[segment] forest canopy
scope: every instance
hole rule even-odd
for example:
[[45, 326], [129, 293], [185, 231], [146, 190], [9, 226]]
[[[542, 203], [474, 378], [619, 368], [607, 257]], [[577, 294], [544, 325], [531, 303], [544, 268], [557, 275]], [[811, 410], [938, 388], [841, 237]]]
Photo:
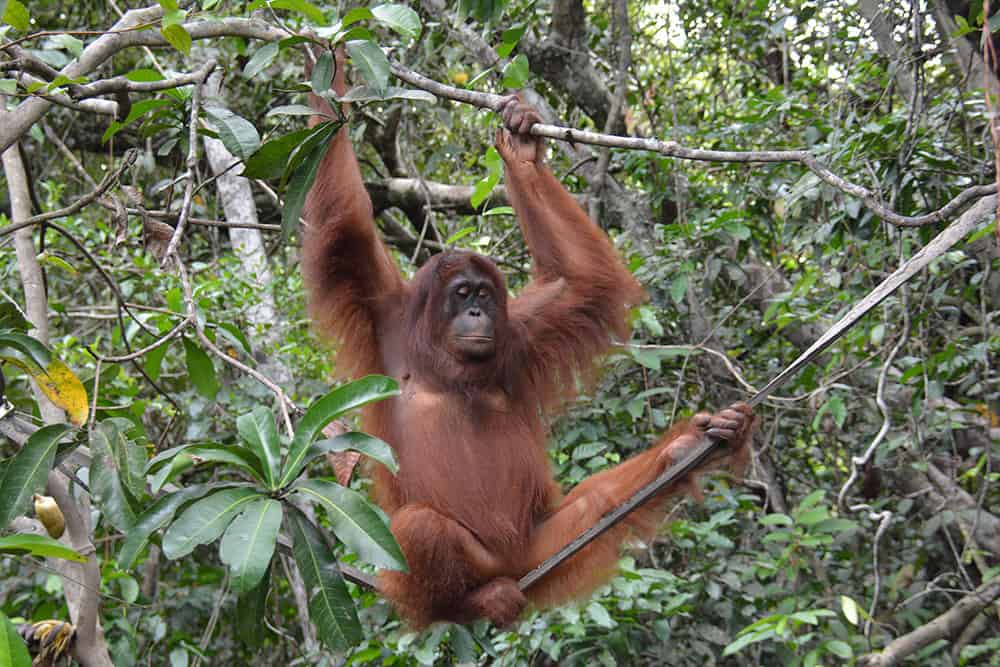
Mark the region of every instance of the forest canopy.
[[[996, 665], [1000, 641], [1000, 234], [997, 203], [1000, 16], [988, 1], [936, 0], [626, 2], [480, 0], [329, 4], [304, 0], [104, 2], [0, 1], [0, 151], [0, 665], [52, 664], [66, 656], [82, 666], [215, 664]], [[602, 360], [598, 377], [551, 427], [549, 463], [564, 489], [643, 450], [676, 420], [750, 398], [943, 230], [963, 230], [922, 269], [754, 409], [759, 421], [746, 476], [710, 478], [701, 501], [678, 501], [654, 537], [623, 552], [618, 575], [589, 598], [548, 611], [529, 610], [512, 626], [438, 624], [413, 633], [370, 584], [376, 569], [406, 567], [385, 515], [370, 499], [364, 459], [398, 469], [393, 444], [358, 431], [358, 409], [398, 394], [393, 377], [340, 381], [339, 350], [311, 326], [300, 267], [304, 203], [332, 135], [347, 126], [378, 228], [404, 278], [447, 249], [475, 250], [496, 262], [514, 295], [531, 280], [531, 258], [518, 228], [495, 143], [497, 98], [516, 91], [545, 121], [548, 166], [614, 244], [647, 297], [628, 314], [633, 332]], [[329, 96], [337, 45], [345, 45], [350, 91], [338, 100]], [[351, 105], [310, 128], [309, 93]]]

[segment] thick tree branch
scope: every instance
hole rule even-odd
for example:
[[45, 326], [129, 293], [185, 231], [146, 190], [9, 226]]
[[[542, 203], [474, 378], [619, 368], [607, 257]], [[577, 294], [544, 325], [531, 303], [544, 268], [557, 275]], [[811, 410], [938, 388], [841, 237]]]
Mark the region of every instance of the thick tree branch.
[[[158, 30], [137, 29], [154, 23], [162, 17], [163, 9], [159, 5], [129, 11], [107, 32], [86, 47], [78, 58], [58, 72], [70, 79], [88, 76], [115, 54], [126, 48], [143, 46], [150, 47], [166, 47], [170, 45]], [[228, 36], [240, 36], [245, 38], [275, 41], [292, 36], [287, 31], [257, 19], [227, 18], [226, 19], [193, 21], [182, 25], [193, 41]], [[52, 100], [33, 97], [19, 104], [13, 111], [0, 113], [0, 151], [4, 150], [30, 129], [52, 106]]]
[[889, 643], [881, 653], [862, 657], [858, 663], [871, 667], [893, 667], [921, 649], [940, 639], [953, 640], [979, 613], [1000, 596], [1000, 578], [996, 578], [983, 584], [960, 600], [952, 608], [921, 627]]

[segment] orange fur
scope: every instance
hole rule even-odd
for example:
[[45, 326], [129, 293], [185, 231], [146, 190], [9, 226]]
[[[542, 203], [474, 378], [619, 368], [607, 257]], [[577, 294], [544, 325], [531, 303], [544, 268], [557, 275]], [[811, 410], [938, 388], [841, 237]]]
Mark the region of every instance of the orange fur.
[[[662, 500], [679, 489], [670, 489], [646, 504], [522, 595], [515, 581], [662, 472], [679, 453], [704, 439], [704, 432], [688, 423], [678, 424], [651, 449], [613, 469], [591, 477], [563, 498], [547, 464], [545, 423], [576, 390], [576, 378], [593, 370], [594, 360], [608, 351], [612, 337], [628, 336], [627, 308], [642, 299], [642, 290], [618, 258], [615, 248], [537, 157], [541, 149], [528, 137], [502, 132], [496, 144], [505, 162], [508, 191], [534, 262], [533, 282], [508, 304], [502, 275], [488, 259], [468, 252], [441, 253], [421, 268], [411, 282], [403, 281], [375, 231], [371, 207], [347, 133], [343, 128], [332, 141], [307, 202], [303, 270], [317, 327], [338, 341], [337, 365], [344, 376], [383, 373], [399, 379], [403, 394], [365, 409], [363, 428], [393, 445], [401, 468], [396, 476], [375, 465], [375, 499], [392, 517], [392, 530], [407, 557], [410, 573], [384, 571], [378, 580], [381, 589], [416, 628], [438, 620], [466, 622], [485, 616], [502, 625], [513, 621], [528, 601], [547, 606], [586, 594], [612, 574], [622, 543], [631, 537], [649, 538], [663, 517]], [[463, 270], [488, 278], [499, 297], [495, 353], [483, 362], [452, 355], [443, 343], [446, 332], [443, 305], [447, 280]], [[749, 418], [735, 438], [738, 452], [749, 447]], [[344, 90], [342, 59], [333, 86], [341, 94]]]

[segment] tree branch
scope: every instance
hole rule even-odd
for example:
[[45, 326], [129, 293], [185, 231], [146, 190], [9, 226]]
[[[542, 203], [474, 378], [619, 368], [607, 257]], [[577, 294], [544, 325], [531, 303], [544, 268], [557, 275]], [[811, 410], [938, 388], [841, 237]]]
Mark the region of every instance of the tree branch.
[[[996, 184], [977, 185], [967, 188], [940, 209], [921, 216], [905, 216], [897, 213], [882, 204], [880, 198], [873, 192], [841, 177], [822, 164], [811, 152], [804, 150], [744, 151], [727, 151], [696, 149], [682, 146], [679, 142], [637, 137], [625, 137], [539, 123], [530, 128], [531, 135], [577, 143], [653, 152], [676, 158], [697, 161], [739, 163], [771, 163], [794, 162], [802, 164], [824, 182], [840, 191], [859, 198], [867, 208], [880, 218], [893, 225], [907, 227], [923, 226], [948, 220], [970, 202], [997, 192]], [[394, 62], [391, 70], [399, 79], [440, 97], [496, 111], [503, 97], [498, 95], [456, 88], [432, 80]]]
[[983, 584], [960, 600], [951, 609], [915, 630], [892, 641], [878, 654], [870, 654], [861, 658], [859, 663], [870, 667], [893, 667], [912, 654], [940, 639], [950, 640], [956, 637], [976, 615], [1000, 596], [1000, 578], [995, 578]]

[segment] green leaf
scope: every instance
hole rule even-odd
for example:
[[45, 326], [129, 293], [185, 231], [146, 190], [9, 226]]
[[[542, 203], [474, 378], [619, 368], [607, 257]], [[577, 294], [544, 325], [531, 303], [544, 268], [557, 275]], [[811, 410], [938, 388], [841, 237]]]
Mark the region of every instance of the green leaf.
[[255, 489], [244, 487], [219, 490], [190, 505], [172, 524], [163, 536], [162, 545], [164, 555], [169, 559], [174, 560], [191, 553], [196, 546], [214, 541], [221, 535], [235, 515], [254, 499], [262, 497]]
[[421, 23], [418, 13], [410, 7], [402, 4], [386, 4], [373, 7], [371, 12], [380, 23], [386, 25], [399, 34], [414, 40], [420, 35]]
[[833, 534], [851, 530], [857, 527], [857, 523], [849, 519], [837, 518], [830, 518], [816, 523], [812, 528], [812, 532], [826, 533]]
[[50, 43], [57, 48], [63, 49], [78, 58], [81, 55], [84, 45], [83, 41], [69, 34], [61, 34], [53, 36], [50, 40]]
[[7, 616], [0, 612], [0, 665], [7, 667], [32, 667], [32, 659], [24, 642]]
[[497, 206], [483, 212], [484, 217], [504, 215], [508, 215], [512, 216], [515, 214], [513, 208], [509, 206]]
[[12, 349], [24, 355], [27, 359], [43, 370], [51, 361], [53, 356], [46, 346], [32, 337], [24, 334], [7, 332], [0, 335], [0, 350], [6, 349]]
[[362, 432], [352, 431], [337, 436], [331, 439], [326, 439], [318, 441], [311, 446], [307, 458], [307, 463], [317, 457], [327, 453], [351, 450], [358, 452], [382, 464], [391, 472], [395, 474], [399, 469], [391, 446], [380, 439]]
[[804, 526], [812, 526], [830, 518], [828, 508], [824, 506], [820, 506], [797, 514], [795, 518], [796, 522]]
[[330, 87], [334, 73], [334, 65], [333, 54], [328, 50], [324, 50], [317, 59], [312, 71], [310, 83], [312, 89], [317, 95], [321, 95], [330, 89]]
[[212, 120], [221, 140], [229, 152], [242, 159], [248, 159], [261, 145], [260, 137], [255, 127], [250, 122], [227, 109], [220, 107], [205, 106], [205, 112]]
[[57, 558], [82, 563], [88, 559], [74, 550], [47, 535], [19, 533], [0, 538], [0, 554], [28, 554], [36, 556]]
[[159, 377], [162, 369], [162, 362], [170, 346], [170, 341], [152, 350], [145, 355], [144, 367], [146, 372], [152, 380], [156, 381]]
[[240, 416], [237, 420], [238, 432], [251, 451], [261, 463], [264, 475], [264, 480], [269, 488], [273, 489], [280, 474], [280, 441], [274, 416], [271, 411], [263, 407], [257, 407], [251, 413]]
[[270, 568], [268, 568], [255, 588], [248, 592], [238, 597], [236, 608], [236, 632], [239, 639], [246, 645], [251, 648], [259, 646], [265, 637], [266, 601], [270, 586]]
[[[237, 445], [225, 445], [217, 443], [203, 443], [178, 446], [159, 453], [146, 464], [146, 474], [158, 475], [152, 491], [157, 492], [173, 475], [194, 465], [224, 463], [236, 466], [251, 474], [254, 478], [263, 482], [266, 480], [262, 462], [257, 459], [256, 455], [247, 448]], [[163, 473], [164, 469], [171, 472]]]
[[256, 587], [263, 578], [271, 562], [283, 516], [281, 502], [270, 498], [259, 498], [246, 506], [243, 510], [230, 524], [222, 538], [219, 552], [221, 561], [229, 566], [231, 575], [231, 586], [237, 594], [249, 592]]
[[135, 82], [151, 82], [164, 80], [164, 77], [157, 70], [149, 68], [140, 68], [126, 73], [125, 76], [128, 80]]
[[671, 283], [669, 289], [671, 297], [675, 303], [682, 304], [688, 288], [688, 275], [683, 273], [678, 275], [677, 275]]
[[145, 450], [127, 438], [126, 431], [133, 427], [131, 422], [121, 419], [113, 419], [100, 422], [91, 433], [90, 442], [93, 458], [90, 475], [91, 491], [98, 505], [111, 524], [121, 532], [125, 532], [135, 523], [137, 498], [143, 494], [145, 486], [143, 472], [146, 460]]
[[248, 178], [281, 178], [285, 172], [290, 154], [297, 147], [313, 132], [309, 129], [302, 129], [265, 142], [255, 153], [246, 160], [243, 175]]
[[290, 154], [286, 170], [286, 175], [290, 175], [294, 170], [308, 158], [315, 148], [328, 145], [331, 139], [344, 123], [339, 118], [322, 122], [311, 129], [306, 137]]
[[392, 378], [376, 375], [369, 375], [336, 388], [313, 403], [297, 425], [284, 468], [280, 487], [285, 487], [295, 479], [303, 471], [309, 447], [325, 426], [344, 413], [372, 402], [400, 394], [398, 384]]
[[189, 33], [179, 24], [173, 24], [162, 28], [160, 32], [166, 41], [178, 51], [186, 56], [190, 55], [190, 51], [192, 43], [192, 39]]
[[24, 5], [18, 0], [8, 0], [2, 15], [2, 21], [23, 32], [28, 30], [30, 26], [30, 14]]
[[799, 504], [797, 508], [797, 512], [803, 512], [813, 507], [822, 500], [825, 495], [825, 491], [822, 489], [818, 489], [805, 497]]
[[859, 622], [859, 608], [856, 602], [851, 598], [845, 595], [841, 595], [841, 608], [846, 619], [853, 625], [857, 626]]
[[438, 99], [432, 94], [426, 91], [410, 89], [394, 86], [389, 86], [381, 91], [371, 86], [361, 85], [353, 88], [338, 98], [339, 101], [352, 103], [394, 99], [401, 99], [424, 102], [434, 102]]
[[372, 41], [362, 40], [353, 40], [346, 43], [346, 49], [352, 61], [367, 83], [377, 91], [383, 92], [387, 89], [390, 71], [389, 63], [381, 48]]
[[132, 567], [138, 555], [148, 542], [152, 533], [167, 525], [181, 506], [204, 495], [218, 487], [211, 485], [194, 485], [173, 493], [165, 495], [156, 500], [150, 508], [138, 518], [131, 528], [126, 531], [125, 538], [119, 551], [117, 559], [120, 568], [126, 570]]
[[31, 435], [22, 448], [5, 467], [3, 477], [0, 481], [0, 527], [6, 528], [14, 518], [25, 513], [30, 505], [33, 494], [44, 488], [48, 474], [53, 465], [59, 441], [74, 428], [67, 424], [55, 424], [41, 427]]
[[220, 387], [217, 380], [213, 363], [209, 355], [189, 339], [185, 337], [183, 341], [188, 372], [196, 389], [207, 398], [214, 399]]
[[386, 519], [364, 496], [335, 482], [314, 479], [304, 481], [296, 485], [295, 489], [303, 498], [320, 504], [326, 511], [331, 528], [338, 538], [363, 560], [379, 567], [406, 571], [407, 567], [404, 555], [390, 530]]
[[280, 46], [278, 42], [269, 42], [254, 52], [244, 68], [243, 75], [248, 79], [253, 79], [270, 65], [276, 57], [280, 50]]
[[530, 68], [528, 58], [523, 54], [519, 54], [506, 65], [502, 71], [501, 86], [510, 89], [521, 89], [525, 86], [530, 76]]
[[318, 145], [311, 150], [300, 165], [295, 169], [290, 178], [285, 194], [285, 203], [282, 213], [282, 229], [283, 237], [287, 239], [298, 226], [299, 219], [309, 191], [316, 177], [319, 166], [329, 147], [325, 145]]
[[501, 44], [497, 49], [497, 53], [500, 58], [507, 58], [513, 52], [526, 30], [526, 26], [521, 25], [510, 28], [504, 31], [501, 36]]
[[309, 618], [316, 626], [320, 638], [331, 651], [343, 651], [355, 646], [362, 641], [363, 635], [352, 599], [342, 578], [337, 561], [319, 530], [300, 511], [292, 511], [289, 516], [292, 528], [293, 554], [309, 594]]
[[766, 526], [775, 526], [779, 525], [790, 526], [794, 525], [792, 518], [785, 514], [777, 513], [764, 516], [759, 519], [759, 524]]
[[346, 12], [340, 22], [340, 28], [342, 29], [360, 21], [366, 20], [374, 18], [374, 15], [371, 10], [365, 7], [357, 7]]
[[599, 602], [595, 601], [589, 604], [586, 609], [588, 615], [599, 627], [608, 628], [614, 628], [617, 624], [608, 613], [606, 609]]
[[233, 322], [220, 322], [215, 325], [217, 334], [221, 336], [228, 341], [243, 354], [248, 356], [252, 355], [252, 349], [249, 341], [241, 330]]
[[850, 645], [843, 641], [839, 640], [832, 640], [825, 642], [824, 646], [828, 652], [829, 652], [844, 660], [851, 660], [854, 656], [853, 651]]
[[21, 332], [25, 332], [31, 329], [31, 325], [17, 305], [9, 301], [0, 301], [0, 329], [13, 329]]
[[269, 110], [266, 115], [268, 117], [283, 115], [292, 116], [310, 116], [318, 113], [309, 106], [300, 104], [292, 104], [290, 105], [283, 105], [275, 107]]
[[277, 9], [283, 9], [296, 12], [305, 16], [318, 25], [327, 25], [328, 21], [322, 11], [306, 0], [270, 0], [270, 6]]

